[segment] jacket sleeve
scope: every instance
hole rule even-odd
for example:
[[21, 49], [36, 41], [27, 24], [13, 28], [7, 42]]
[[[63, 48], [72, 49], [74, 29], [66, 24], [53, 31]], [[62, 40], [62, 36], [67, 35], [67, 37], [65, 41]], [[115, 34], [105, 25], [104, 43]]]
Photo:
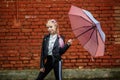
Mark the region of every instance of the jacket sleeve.
[[44, 41], [45, 37], [44, 36], [42, 44], [41, 53], [40, 64], [40, 68], [44, 68], [44, 52], [43, 54], [44, 50]]
[[65, 44], [63, 48], [60, 48], [60, 52], [59, 50], [60, 54], [60, 55], [64, 54], [70, 46], [71, 45]]
[[[61, 46], [59, 52], [61, 56], [63, 54], [64, 54], [71, 45], [70, 45], [66, 43], [62, 49]], [[64, 37], [62, 37], [62, 38], [65, 44], [65, 42]]]

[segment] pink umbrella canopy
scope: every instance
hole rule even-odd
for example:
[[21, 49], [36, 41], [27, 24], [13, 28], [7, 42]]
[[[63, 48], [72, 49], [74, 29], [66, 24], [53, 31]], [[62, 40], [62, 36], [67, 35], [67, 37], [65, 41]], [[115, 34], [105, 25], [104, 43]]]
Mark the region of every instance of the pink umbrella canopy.
[[104, 55], [105, 43], [105, 35], [101, 28], [100, 24], [101, 23], [97, 21], [92, 15], [89, 11], [79, 8], [75, 6], [71, 6], [71, 8], [68, 14], [69, 16], [69, 17], [71, 24], [72, 29], [76, 37], [79, 41], [82, 46], [91, 54], [91, 56], [95, 57], [102, 56]]

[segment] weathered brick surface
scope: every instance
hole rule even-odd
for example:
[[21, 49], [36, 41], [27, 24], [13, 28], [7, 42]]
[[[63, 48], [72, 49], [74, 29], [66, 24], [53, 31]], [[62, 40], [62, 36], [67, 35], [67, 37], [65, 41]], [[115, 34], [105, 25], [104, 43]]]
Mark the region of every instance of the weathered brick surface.
[[45, 24], [47, 20], [52, 18], [56, 19], [59, 23], [60, 29], [60, 33], [64, 35], [66, 38], [66, 42], [69, 38], [73, 38], [74, 36], [70, 26], [70, 22], [68, 16], [68, 12], [70, 8], [71, 4], [85, 9], [90, 11], [94, 16], [95, 18], [101, 22], [102, 28], [106, 35], [106, 41], [105, 45], [106, 45], [105, 51], [105, 55], [103, 57], [95, 58], [93, 62], [88, 52], [79, 44], [78, 40], [75, 40], [69, 50], [62, 56], [63, 58], [63, 68], [102, 68], [107, 67], [105, 68], [114, 67], [120, 67], [120, 38], [120, 1], [118, 0], [66, 0], [17, 0], [20, 2], [17, 2], [18, 8], [18, 20], [14, 19], [17, 15], [16, 8], [16, 0], [2, 0], [0, 3], [0, 69], [4, 70], [5, 69], [34, 69], [39, 68], [39, 62], [41, 49], [42, 39], [44, 34], [47, 34], [47, 30], [45, 26]]

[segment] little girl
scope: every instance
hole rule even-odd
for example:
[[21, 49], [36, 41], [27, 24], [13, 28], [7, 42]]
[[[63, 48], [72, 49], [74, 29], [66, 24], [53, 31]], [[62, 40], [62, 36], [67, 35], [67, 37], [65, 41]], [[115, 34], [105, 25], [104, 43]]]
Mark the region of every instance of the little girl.
[[44, 36], [42, 46], [40, 66], [40, 71], [38, 76], [36, 80], [44, 80], [44, 79], [49, 72], [53, 69], [54, 69], [55, 79], [58, 80], [62, 80], [62, 68], [61, 59], [61, 55], [65, 53], [65, 51], [69, 48], [72, 43], [72, 39], [69, 39], [67, 43], [65, 45], [63, 36], [59, 35], [59, 28], [57, 23], [56, 20], [52, 19], [50, 20], [48, 20], [47, 24], [46, 22], [46, 26], [48, 29], [49, 34]]

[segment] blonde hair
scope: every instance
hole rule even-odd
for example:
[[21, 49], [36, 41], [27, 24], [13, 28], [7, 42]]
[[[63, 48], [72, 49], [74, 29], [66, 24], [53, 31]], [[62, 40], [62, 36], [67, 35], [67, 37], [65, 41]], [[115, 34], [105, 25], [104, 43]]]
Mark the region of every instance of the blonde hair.
[[55, 26], [57, 30], [58, 35], [59, 33], [59, 27], [57, 21], [55, 19], [51, 19], [47, 21], [46, 26], [47, 27], [50, 25]]
[[56, 20], [55, 19], [51, 19], [47, 21], [46, 26], [47, 27], [52, 24], [53, 25], [57, 27], [58, 27], [58, 24]]

